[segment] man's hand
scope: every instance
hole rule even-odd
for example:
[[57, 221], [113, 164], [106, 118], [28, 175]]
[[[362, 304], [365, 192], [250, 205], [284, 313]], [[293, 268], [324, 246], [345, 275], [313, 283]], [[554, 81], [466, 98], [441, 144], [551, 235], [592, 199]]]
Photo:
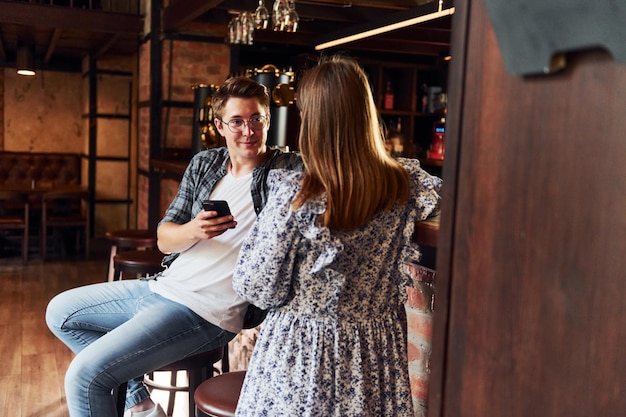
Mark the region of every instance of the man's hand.
[[209, 239], [222, 234], [228, 229], [236, 227], [237, 223], [232, 215], [218, 217], [218, 213], [215, 211], [209, 211], [201, 210], [192, 222], [197, 222], [196, 228], [197, 227], [199, 231], [198, 239]]
[[234, 228], [237, 224], [232, 215], [217, 217], [217, 211], [207, 211], [201, 210], [194, 219], [184, 224], [177, 224], [173, 222], [168, 222], [161, 224], [157, 230], [157, 244], [160, 251], [167, 254], [172, 253], [179, 253], [189, 248], [201, 240], [209, 239], [220, 235], [230, 228]]

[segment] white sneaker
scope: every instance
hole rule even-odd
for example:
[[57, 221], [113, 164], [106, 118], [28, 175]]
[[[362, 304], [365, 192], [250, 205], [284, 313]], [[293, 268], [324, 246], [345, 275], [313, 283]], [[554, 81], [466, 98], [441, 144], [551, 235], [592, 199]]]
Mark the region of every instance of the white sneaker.
[[123, 417], [167, 417], [166, 413], [158, 403], [157, 403], [155, 407], [149, 410], [138, 412], [133, 412], [129, 409], [126, 410]]

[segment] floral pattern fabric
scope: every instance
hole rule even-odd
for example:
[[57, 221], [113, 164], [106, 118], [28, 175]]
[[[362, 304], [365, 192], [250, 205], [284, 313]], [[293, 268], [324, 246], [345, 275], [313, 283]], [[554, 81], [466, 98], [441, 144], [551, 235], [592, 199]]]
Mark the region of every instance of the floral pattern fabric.
[[233, 281], [236, 292], [255, 305], [269, 310], [253, 352], [237, 410], [236, 416], [352, 417], [413, 416], [407, 361], [406, 290], [409, 279], [402, 266], [404, 261], [417, 261], [420, 255], [412, 241], [415, 222], [426, 219], [438, 206], [441, 181], [422, 170], [417, 160], [400, 159], [410, 176], [411, 190], [409, 201], [375, 217], [360, 229], [348, 232], [333, 232], [316, 224], [316, 217], [326, 209], [326, 198], [322, 196], [308, 202], [296, 212], [291, 211], [291, 202], [299, 187], [303, 174], [280, 170], [272, 171], [268, 177], [269, 191], [268, 202], [242, 246]]

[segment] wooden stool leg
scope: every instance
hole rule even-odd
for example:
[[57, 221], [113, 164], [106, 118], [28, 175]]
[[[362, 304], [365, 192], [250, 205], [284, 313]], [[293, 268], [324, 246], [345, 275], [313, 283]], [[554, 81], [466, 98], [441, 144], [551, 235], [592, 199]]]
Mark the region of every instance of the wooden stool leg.
[[112, 245], [111, 247], [109, 264], [108, 275], [108, 282], [116, 280], [114, 276], [115, 276], [114, 267], [114, 258], [117, 252], [117, 247], [116, 245]]
[[[168, 401], [167, 408], [166, 412], [168, 416], [172, 416], [173, 414], [177, 391], [175, 390], [170, 390], [168, 394]], [[178, 371], [174, 370], [170, 372], [170, 387], [177, 387], [177, 377]]]
[[114, 269], [114, 273], [113, 276], [112, 281], [117, 281], [122, 279], [122, 271], [119, 269]]
[[223, 355], [221, 364], [222, 372], [223, 373], [229, 372], [230, 371], [229, 366], [229, 347], [228, 343], [224, 345], [223, 350]]
[[44, 262], [47, 258], [47, 238], [48, 240], [47, 226], [45, 221], [43, 221], [42, 228], [40, 247], [40, 251], [42, 259]]
[[[195, 409], [195, 405], [194, 394], [196, 389], [204, 380], [213, 376], [212, 363], [209, 368], [205, 370], [199, 370], [191, 369], [187, 371], [188, 376], [189, 388], [188, 392], [189, 412], [191, 416]], [[203, 373], [206, 374], [206, 378], [203, 378]]]
[[27, 223], [24, 229], [22, 241], [22, 260], [24, 264], [27, 263], [28, 259], [29, 241], [28, 242], [29, 236], [28, 220]]

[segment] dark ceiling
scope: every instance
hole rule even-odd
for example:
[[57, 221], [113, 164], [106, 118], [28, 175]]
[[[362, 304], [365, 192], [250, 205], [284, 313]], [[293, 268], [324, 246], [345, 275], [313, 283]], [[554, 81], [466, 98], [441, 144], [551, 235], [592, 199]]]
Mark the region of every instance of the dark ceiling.
[[[80, 71], [82, 59], [91, 54], [94, 58], [134, 54], [142, 40], [144, 18], [137, 12], [136, 1], [119, 2], [88, 0], [52, 0], [39, 2], [0, 0], [0, 66], [14, 67], [18, 45], [27, 44], [34, 47], [36, 66], [49, 69]], [[256, 30], [255, 45], [262, 44], [279, 46], [288, 45], [311, 49], [320, 41], [387, 23], [437, 11], [439, 0], [296, 0], [296, 9], [300, 18], [300, 26], [296, 33], [275, 32], [271, 30]], [[194, 39], [203, 40], [193, 29], [202, 25], [210, 25], [212, 34], [204, 36], [206, 41], [219, 41], [226, 38], [228, 21], [239, 11], [254, 11], [259, 0], [171, 0], [162, 13], [162, 26], [165, 36], [185, 36], [193, 33]], [[399, 54], [417, 57], [438, 57], [450, 50], [451, 17], [446, 17], [340, 46], [344, 49]], [[121, 4], [126, 10], [110, 10], [108, 4]], [[451, 7], [453, 0], [445, 0], [441, 6], [445, 9]], [[271, 10], [273, 0], [264, 0], [267, 8]]]

